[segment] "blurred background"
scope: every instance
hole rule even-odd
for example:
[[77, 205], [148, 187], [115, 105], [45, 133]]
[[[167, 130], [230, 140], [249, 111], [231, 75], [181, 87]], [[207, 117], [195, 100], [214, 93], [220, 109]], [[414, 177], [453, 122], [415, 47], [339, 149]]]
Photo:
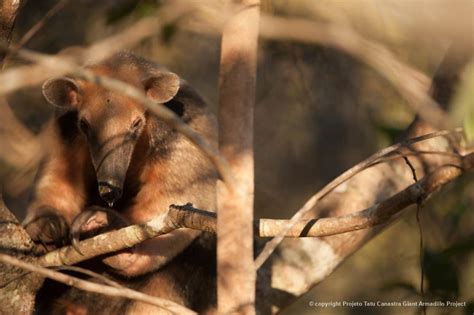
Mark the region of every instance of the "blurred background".
[[[260, 40], [259, 53], [255, 123], [256, 188], [255, 205], [256, 217], [287, 218], [327, 182], [376, 151], [394, 142], [416, 115], [385, 79], [369, 68], [346, 54], [327, 47], [284, 41]], [[307, 1], [262, 0], [262, 13], [273, 15], [299, 17], [326, 23], [344, 21], [362, 35], [386, 46], [400, 59], [432, 77], [449, 46], [465, 55], [473, 38], [474, 0], [407, 0]], [[419, 300], [420, 272], [419, 232], [413, 211], [407, 211], [400, 219], [346, 261], [328, 278], [283, 312], [283, 314], [420, 314], [420, 308], [311, 308], [308, 301], [388, 301]], [[428, 202], [422, 209], [421, 220], [425, 237], [426, 300], [458, 300], [469, 304], [464, 308], [428, 308], [429, 314], [474, 314], [474, 176], [470, 174], [457, 181]], [[62, 8], [26, 43], [25, 47], [47, 53], [55, 53], [69, 46], [87, 45], [121, 30], [142, 17], [153, 14], [167, 1], [137, 0], [63, 0]], [[197, 30], [187, 30], [168, 23], [158, 35], [145, 40], [131, 50], [164, 65], [184, 78], [199, 91], [216, 112], [220, 40], [219, 36]], [[38, 134], [53, 110], [42, 98], [40, 87], [21, 90], [7, 97], [15, 115], [34, 135]], [[27, 189], [18, 189], [18, 181], [28, 182], [28, 177], [17, 177], [20, 172], [3, 159], [0, 151], [0, 184], [5, 187], [5, 199], [21, 220], [29, 193]], [[30, 1], [20, 10], [12, 42], [17, 42], [59, 2], [55, 0]], [[6, 67], [17, 65], [19, 60], [9, 59]]]

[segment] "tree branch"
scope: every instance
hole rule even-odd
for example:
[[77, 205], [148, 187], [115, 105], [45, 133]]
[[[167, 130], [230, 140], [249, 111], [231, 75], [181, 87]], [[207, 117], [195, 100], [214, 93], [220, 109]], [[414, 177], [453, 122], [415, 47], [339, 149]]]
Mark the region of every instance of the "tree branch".
[[[314, 219], [301, 219], [289, 230], [285, 233], [285, 237], [317, 237], [335, 235], [364, 229], [388, 223], [397, 213], [409, 206], [417, 203], [420, 199], [424, 200], [430, 195], [465, 172], [473, 170], [474, 154], [471, 154], [462, 159], [461, 165], [448, 165], [440, 167], [431, 174], [427, 175], [424, 179], [410, 186], [382, 202], [364, 210], [346, 215], [326, 218]], [[260, 219], [259, 230], [258, 236], [263, 237], [270, 237], [280, 234], [289, 225], [289, 220]]]
[[408, 148], [416, 143], [438, 137], [445, 136], [455, 133], [460, 133], [461, 129], [454, 132], [450, 131], [440, 131], [405, 140], [404, 142], [392, 145], [377, 152], [370, 157], [346, 171], [324, 187], [307, 201], [293, 216], [288, 222], [287, 226], [282, 229], [270, 242], [266, 243], [264, 248], [258, 256], [255, 262], [257, 268], [260, 268], [284, 238], [290, 230], [296, 224], [307, 214], [326, 196], [337, 187], [362, 171], [377, 164], [391, 154], [404, 148]]
[[123, 287], [115, 287], [84, 280], [33, 264], [5, 254], [0, 254], [0, 261], [41, 275], [54, 280], [80, 289], [85, 291], [116, 297], [126, 298], [146, 303], [157, 306], [163, 311], [167, 311], [174, 314], [196, 314], [196, 313], [178, 304], [171, 301], [155, 297], [133, 290]]
[[[295, 238], [306, 237], [318, 237], [341, 234], [386, 224], [392, 220], [395, 215], [410, 205], [417, 203], [420, 198], [424, 200], [432, 194], [464, 173], [474, 169], [474, 152], [464, 157], [459, 157], [458, 164], [443, 165], [416, 183], [399, 192], [391, 197], [367, 209], [345, 215], [326, 218], [301, 219], [287, 231], [286, 228], [291, 220], [258, 219], [254, 221], [255, 230], [254, 232], [257, 237], [272, 237], [285, 231], [285, 237]], [[101, 234], [79, 242], [78, 247], [82, 254], [78, 253], [71, 245], [50, 252], [39, 258], [38, 264], [42, 266], [49, 266], [72, 265], [91, 258], [135, 246], [148, 239], [168, 233], [179, 228], [189, 228], [212, 233], [216, 233], [216, 213], [193, 208], [191, 204], [181, 206], [171, 205], [167, 212], [146, 223], [128, 226], [122, 229]]]

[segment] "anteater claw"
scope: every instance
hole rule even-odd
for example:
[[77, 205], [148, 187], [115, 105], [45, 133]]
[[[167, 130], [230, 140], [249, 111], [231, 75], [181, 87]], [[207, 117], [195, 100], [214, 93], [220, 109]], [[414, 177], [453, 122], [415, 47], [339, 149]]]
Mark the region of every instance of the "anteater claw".
[[79, 244], [79, 240], [80, 242], [79, 236], [75, 237], [71, 237], [71, 245], [74, 249], [77, 252], [81, 255], [84, 256], [84, 254], [80, 249]]
[[95, 210], [87, 210], [80, 213], [80, 214], [76, 216], [71, 226], [69, 235], [72, 247], [76, 250], [79, 254], [84, 255], [82, 251], [80, 250], [79, 245], [80, 237], [82, 232], [83, 233], [84, 232], [83, 227], [85, 227], [87, 222], [95, 215], [97, 211]]
[[69, 235], [72, 247], [80, 254], [84, 255], [80, 249], [79, 243], [81, 236], [86, 237], [91, 237], [106, 231], [109, 230], [121, 227], [126, 226], [126, 220], [118, 213], [111, 209], [97, 207], [93, 207], [82, 212], [74, 219], [70, 229], [70, 233]]

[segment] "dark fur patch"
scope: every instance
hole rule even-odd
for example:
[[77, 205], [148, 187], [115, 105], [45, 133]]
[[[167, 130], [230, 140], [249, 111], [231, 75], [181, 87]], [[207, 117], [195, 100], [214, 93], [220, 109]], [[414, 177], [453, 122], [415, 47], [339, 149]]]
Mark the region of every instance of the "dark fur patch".
[[61, 139], [67, 143], [72, 143], [76, 138], [78, 134], [79, 130], [77, 125], [78, 117], [78, 113], [75, 111], [68, 111], [64, 113], [58, 114], [57, 119], [57, 123], [59, 130]]
[[164, 158], [169, 155], [171, 143], [177, 138], [177, 132], [174, 130], [167, 124], [152, 114], [148, 114], [147, 121], [150, 140], [149, 141], [149, 148], [152, 158]]
[[184, 106], [185, 105], [176, 100], [173, 99], [168, 102], [164, 104], [167, 108], [174, 112], [177, 116], [181, 117], [183, 116], [185, 111]]

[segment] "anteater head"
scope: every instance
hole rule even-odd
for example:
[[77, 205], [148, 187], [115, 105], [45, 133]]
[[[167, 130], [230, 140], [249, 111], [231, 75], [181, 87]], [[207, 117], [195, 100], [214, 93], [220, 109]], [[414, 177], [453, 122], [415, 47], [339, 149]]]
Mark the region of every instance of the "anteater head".
[[[49, 79], [43, 86], [43, 93], [48, 102], [54, 105], [77, 111], [79, 129], [88, 144], [92, 163], [95, 169], [100, 197], [111, 206], [121, 197], [126, 176], [137, 142], [144, 131], [146, 124], [146, 111], [143, 105], [120, 93], [108, 90], [96, 84], [68, 77]], [[131, 84], [143, 90], [150, 99], [157, 103], [164, 103], [170, 101], [178, 92], [180, 85], [179, 77], [173, 73], [162, 70], [154, 73], [150, 76], [143, 78], [132, 74], [124, 79]], [[117, 71], [110, 71], [106, 68], [96, 67], [89, 68], [99, 74], [117, 78]], [[123, 75], [118, 78], [123, 79]]]

